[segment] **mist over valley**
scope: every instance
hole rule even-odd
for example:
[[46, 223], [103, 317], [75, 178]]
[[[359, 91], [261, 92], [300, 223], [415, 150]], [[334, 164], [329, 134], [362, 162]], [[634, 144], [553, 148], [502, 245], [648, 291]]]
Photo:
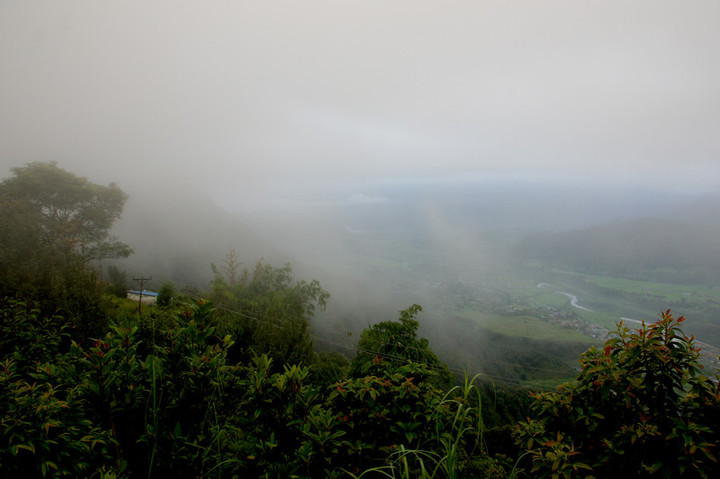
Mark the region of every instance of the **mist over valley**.
[[[686, 328], [710, 345], [720, 344], [719, 233], [716, 219], [720, 213], [717, 197], [685, 192], [654, 192], [646, 189], [594, 186], [560, 179], [545, 183], [509, 178], [458, 178], [419, 182], [387, 182], [305, 194], [292, 203], [253, 210], [228, 204], [218, 205], [211, 192], [187, 189], [172, 195], [131, 198], [115, 233], [135, 246], [135, 254], [116, 265], [132, 274], [152, 274], [156, 288], [166, 280], [199, 292], [208, 288], [213, 278], [211, 263], [222, 268], [227, 254], [234, 249], [245, 268], [262, 258], [275, 266], [289, 262], [298, 277], [317, 279], [332, 294], [327, 309], [311, 321], [320, 347], [352, 352], [356, 336], [367, 326], [393, 317], [399, 310], [415, 302], [425, 307], [420, 327], [444, 360], [457, 370], [479, 371], [512, 382], [528, 376], [525, 367], [551, 366], [537, 377], [572, 375], [574, 358], [590, 344], [599, 344], [622, 318], [651, 321], [667, 308], [689, 317]], [[576, 295], [576, 307], [564, 293]]]

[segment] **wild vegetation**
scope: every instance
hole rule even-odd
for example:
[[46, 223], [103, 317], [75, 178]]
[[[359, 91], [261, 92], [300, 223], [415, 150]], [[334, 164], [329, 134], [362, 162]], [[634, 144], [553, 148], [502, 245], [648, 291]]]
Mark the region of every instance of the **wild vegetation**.
[[518, 425], [516, 433], [519, 442], [527, 447], [533, 461], [531, 472], [540, 477], [606, 477], [618, 471], [638, 477], [712, 477], [719, 471], [717, 444], [720, 439], [718, 402], [720, 398], [720, 386], [717, 375], [710, 377], [703, 374], [698, 360], [700, 352], [692, 337], [687, 337], [679, 327], [685, 317], [674, 318], [670, 311], [665, 311], [657, 322], [632, 331], [621, 324], [613, 338], [607, 341], [602, 349], [592, 348], [581, 356], [581, 371], [576, 380], [551, 392], [535, 393], [534, 417]]
[[[0, 184], [0, 218], [6, 223], [0, 247], [0, 470], [9, 477], [416, 477], [420, 478], [605, 477], [620, 470], [642, 477], [715, 477], [720, 471], [716, 446], [720, 441], [720, 391], [716, 374], [703, 370], [696, 341], [679, 328], [684, 320], [664, 311], [658, 322], [632, 330], [622, 327], [601, 347], [582, 352], [578, 377], [554, 391], [494, 385], [482, 376], [469, 377], [451, 369], [421, 335], [420, 306], [415, 304], [400, 312], [398, 319], [368, 323], [350, 357], [338, 351], [317, 351], [312, 321], [331, 298], [318, 281], [295, 280], [290, 265], [276, 267], [262, 260], [250, 268], [242, 268], [234, 251], [227, 255], [208, 290], [182, 294], [169, 282], [163, 283], [157, 305], [138, 311], [135, 304], [123, 297], [128, 275], [113, 266], [100, 279], [100, 259], [129, 254], [130, 248], [108, 235], [126, 197], [115, 186], [100, 187], [50, 164], [30, 164]], [[553, 326], [532, 324], [534, 312], [517, 297], [511, 307], [497, 305], [488, 314], [527, 323], [526, 328], [537, 332]], [[482, 306], [469, 297], [455, 313], [469, 322]], [[526, 363], [526, 371], [540, 375], [548, 365]], [[518, 343], [539, 353], [541, 347], [517, 335]], [[15, 188], [20, 180], [39, 185], [36, 191]], [[486, 330], [508, 336], [509, 330], [487, 323]]]

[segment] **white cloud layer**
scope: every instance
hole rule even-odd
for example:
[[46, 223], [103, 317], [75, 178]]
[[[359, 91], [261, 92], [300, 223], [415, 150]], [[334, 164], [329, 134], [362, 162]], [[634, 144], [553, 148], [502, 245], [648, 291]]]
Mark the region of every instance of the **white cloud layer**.
[[688, 2], [655, 0], [586, 2], [566, 1], [253, 1], [4, 1], [0, 2], [0, 162], [3, 177], [9, 168], [34, 160], [52, 160], [93, 179], [131, 184], [144, 172], [160, 183], [195, 182], [205, 189], [220, 191], [228, 201], [256, 202], [310, 185], [316, 190], [326, 184], [461, 175], [579, 176], [599, 181], [711, 190], [720, 188], [720, 2], [699, 0]]

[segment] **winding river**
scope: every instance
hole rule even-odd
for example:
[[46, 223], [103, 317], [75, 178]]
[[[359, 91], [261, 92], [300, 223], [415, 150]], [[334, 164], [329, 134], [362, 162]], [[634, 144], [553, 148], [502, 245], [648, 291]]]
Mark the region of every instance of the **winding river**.
[[[559, 291], [555, 291], [556, 293], [561, 294], [565, 296], [570, 299], [571, 306], [584, 311], [592, 312], [594, 311], [579, 304], [577, 296], [567, 292]], [[718, 354], [720, 348], [701, 341], [696, 340], [696, 343], [704, 348], [706, 352], [712, 352], [712, 354]], [[620, 317], [621, 320], [625, 322], [630, 322], [642, 325], [643, 321], [631, 318], [625, 317]], [[538, 283], [536, 287], [540, 288], [552, 286], [548, 283]], [[649, 323], [646, 321], [644, 322], [647, 324]]]
[[578, 309], [584, 310], [589, 312], [593, 312], [594, 311], [586, 307], [579, 305], [577, 296], [574, 295], [570, 293], [559, 291], [555, 292], [564, 295], [570, 299], [570, 305]]

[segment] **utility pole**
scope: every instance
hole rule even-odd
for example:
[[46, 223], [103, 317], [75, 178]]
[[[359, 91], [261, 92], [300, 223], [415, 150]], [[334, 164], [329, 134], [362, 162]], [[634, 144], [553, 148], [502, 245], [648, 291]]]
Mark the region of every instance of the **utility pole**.
[[138, 306], [138, 311], [140, 315], [141, 313], [142, 297], [143, 296], [144, 286], [145, 281], [149, 281], [152, 280], [152, 276], [147, 278], [143, 277], [135, 278], [134, 276], [133, 281], [138, 281], [140, 284], [140, 290]]

